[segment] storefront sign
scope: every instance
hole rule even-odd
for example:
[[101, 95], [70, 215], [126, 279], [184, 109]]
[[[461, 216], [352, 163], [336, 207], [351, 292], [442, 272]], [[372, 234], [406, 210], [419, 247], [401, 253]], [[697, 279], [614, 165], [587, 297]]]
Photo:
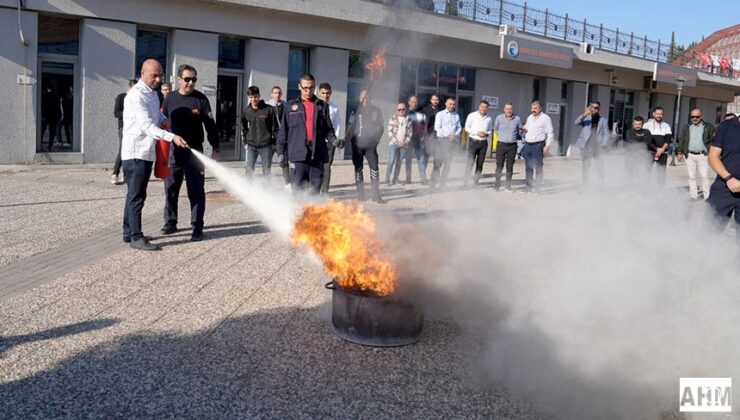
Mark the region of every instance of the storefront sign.
[[546, 112], [547, 114], [558, 115], [560, 112], [560, 104], [558, 103], [549, 103], [549, 101], [546, 105]]
[[518, 61], [564, 68], [568, 69], [572, 68], [573, 54], [573, 49], [556, 45], [508, 35], [503, 35], [500, 50], [502, 59], [508, 59]]
[[697, 71], [689, 68], [669, 64], [660, 62], [656, 62], [654, 67], [653, 80], [665, 83], [678, 84], [679, 79], [683, 80], [684, 86], [695, 87], [697, 80]]

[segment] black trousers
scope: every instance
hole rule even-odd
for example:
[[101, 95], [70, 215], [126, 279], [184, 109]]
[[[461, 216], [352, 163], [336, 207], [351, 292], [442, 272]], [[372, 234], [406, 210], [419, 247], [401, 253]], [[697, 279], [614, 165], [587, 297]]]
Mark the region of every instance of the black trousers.
[[295, 195], [305, 188], [312, 194], [318, 194], [321, 188], [324, 172], [324, 163], [314, 158], [309, 160], [294, 162], [295, 168], [292, 174], [291, 185], [292, 183], [292, 189]]
[[500, 188], [501, 178], [502, 173], [505, 163], [506, 167], [506, 181], [505, 188], [509, 189], [511, 188], [513, 173], [513, 168], [517, 152], [517, 143], [507, 143], [499, 141], [496, 148], [496, 170], [495, 175], [496, 179], [495, 184], [496, 189]]
[[287, 153], [284, 155], [282, 155], [282, 159], [280, 160], [279, 165], [282, 171], [282, 173], [284, 180], [285, 185], [291, 184], [291, 179], [292, 179], [290, 167], [287, 155]]
[[320, 191], [322, 193], [328, 193], [330, 184], [331, 171], [331, 167], [333, 163], [334, 158], [336, 149], [335, 146], [330, 143], [327, 143], [329, 161], [324, 164], [324, 171], [323, 178]]
[[481, 176], [486, 155], [488, 148], [488, 140], [483, 140], [481, 141], [468, 138], [468, 155], [465, 172], [465, 178], [464, 183], [467, 184], [470, 173], [475, 164], [474, 184], [478, 184]]
[[153, 162], [139, 159], [130, 159], [122, 161], [122, 165], [127, 186], [127, 192], [126, 201], [123, 218], [123, 237], [129, 237], [133, 240], [143, 237], [142, 230], [141, 214], [146, 197], [146, 192], [152, 169]]
[[360, 199], [364, 199], [364, 186], [363, 163], [366, 158], [370, 171], [371, 186], [376, 197], [380, 197], [379, 188], [379, 160], [377, 150], [377, 144], [359, 146], [354, 138], [351, 143], [352, 151], [352, 159], [354, 167], [356, 188]]
[[43, 139], [45, 132], [48, 126], [49, 131], [49, 135], [47, 151], [51, 152], [53, 147], [54, 139], [56, 136], [57, 122], [50, 120], [42, 120], [41, 127], [41, 135], [40, 137], [43, 144]]
[[118, 132], [119, 144], [118, 153], [116, 157], [112, 173], [116, 175], [117, 176], [119, 175], [122, 163], [121, 159], [122, 137], [122, 133], [123, 129], [119, 127]]
[[203, 228], [206, 202], [204, 187], [205, 178], [203, 164], [191, 153], [188, 158], [183, 162], [178, 162], [175, 164], [170, 164], [170, 172], [168, 177], [165, 181], [166, 203], [164, 210], [164, 219], [167, 224], [176, 225], [178, 220], [178, 201], [181, 187], [184, 179], [186, 183], [187, 193], [190, 204], [191, 214], [191, 224], [194, 230]]
[[740, 193], [733, 193], [729, 190], [724, 182], [717, 178], [710, 188], [710, 193], [707, 202], [714, 211], [718, 228], [722, 231], [725, 227], [728, 220], [734, 214], [734, 219], [736, 231], [736, 244], [737, 242], [736, 252], [737, 258], [736, 263], [740, 265]]

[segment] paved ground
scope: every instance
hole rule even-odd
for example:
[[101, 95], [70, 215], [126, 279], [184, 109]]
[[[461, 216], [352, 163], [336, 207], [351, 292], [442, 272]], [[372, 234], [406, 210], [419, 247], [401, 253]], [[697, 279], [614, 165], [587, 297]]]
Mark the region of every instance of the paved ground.
[[[480, 380], [472, 364], [479, 341], [439, 309], [428, 312], [422, 341], [409, 347], [385, 349], [368, 348], [350, 344], [333, 335], [330, 326], [330, 292], [322, 287], [327, 277], [303, 255], [272, 236], [250, 209], [237, 202], [208, 201], [206, 241], [191, 244], [187, 230], [169, 237], [159, 237], [163, 199], [161, 181], [152, 180], [144, 213], [145, 229], [165, 250], [155, 253], [136, 252], [120, 241], [120, 221], [126, 187], [109, 185], [107, 168], [99, 166], [54, 166], [0, 167], [0, 354], [0, 418], [104, 417], [277, 418], [547, 418], [530, 404]], [[455, 198], [463, 191], [433, 193], [417, 183], [404, 187], [384, 187], [388, 205], [367, 204], [371, 211], [406, 216], [409, 223], [440, 224], [458, 209]], [[576, 193], [580, 172], [579, 161], [556, 158], [547, 161], [547, 184], [542, 196], [493, 192], [489, 177], [477, 193], [491, 200], [506, 200], [522, 209], [539, 200], [564, 200]], [[334, 194], [339, 198], [353, 197], [352, 167], [340, 163], [334, 170]], [[684, 168], [671, 168], [675, 185], [680, 185]], [[215, 180], [207, 179], [207, 192], [222, 189]], [[517, 162], [517, 178], [521, 179], [523, 164]], [[183, 196], [181, 213], [188, 214]]]

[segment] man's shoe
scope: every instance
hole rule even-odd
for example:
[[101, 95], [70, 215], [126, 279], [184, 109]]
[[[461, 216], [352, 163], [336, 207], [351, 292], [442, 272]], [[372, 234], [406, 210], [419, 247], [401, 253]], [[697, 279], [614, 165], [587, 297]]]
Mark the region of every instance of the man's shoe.
[[161, 230], [161, 233], [167, 235], [176, 233], [178, 231], [177, 226], [169, 223], [165, 223]]
[[159, 246], [151, 243], [143, 237], [130, 241], [130, 247], [135, 249], [147, 251], [157, 251], [163, 249]]
[[202, 230], [193, 230], [190, 240], [194, 242], [202, 241], [203, 239], [203, 234]]
[[[129, 236], [123, 236], [123, 242], [126, 243], [130, 243], [131, 241], [131, 237]], [[149, 236], [144, 236], [144, 239], [148, 240], [146, 241], [151, 241], [153, 238]]]
[[110, 183], [114, 185], [117, 185], [118, 183], [118, 175], [114, 174], [112, 174], [110, 179]]
[[376, 196], [372, 198], [372, 202], [373, 201], [379, 204], [385, 204], [386, 202], [383, 198], [379, 196]]

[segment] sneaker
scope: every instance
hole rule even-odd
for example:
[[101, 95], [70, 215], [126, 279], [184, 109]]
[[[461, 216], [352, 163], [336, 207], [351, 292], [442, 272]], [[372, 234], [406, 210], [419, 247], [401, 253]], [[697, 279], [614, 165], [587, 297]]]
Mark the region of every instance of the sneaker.
[[111, 184], [116, 185], [118, 184], [118, 175], [114, 174], [112, 174], [110, 178], [110, 180]]
[[287, 192], [291, 192], [292, 190], [292, 188], [291, 184], [285, 184], [284, 189]]
[[131, 241], [130, 246], [131, 248], [146, 251], [157, 251], [162, 249], [159, 245], [151, 244], [145, 237], [141, 237]]
[[376, 196], [372, 198], [372, 202], [373, 201], [379, 204], [386, 204], [386, 202], [383, 198], [379, 196]]
[[169, 223], [165, 223], [161, 230], [161, 233], [167, 235], [176, 233], [178, 230], [176, 225], [174, 224]]
[[125, 182], [123, 172], [119, 173], [117, 182], [119, 186], [120, 185], [123, 185]]
[[203, 233], [201, 229], [197, 229], [199, 230], [193, 230], [190, 240], [194, 242], [202, 241], [203, 239]]
[[[129, 236], [125, 236], [124, 234], [123, 238], [123, 242], [126, 243], [130, 243], [131, 241], [131, 237]], [[153, 238], [149, 236], [144, 236], [144, 239], [148, 240], [146, 241], [151, 241]]]

